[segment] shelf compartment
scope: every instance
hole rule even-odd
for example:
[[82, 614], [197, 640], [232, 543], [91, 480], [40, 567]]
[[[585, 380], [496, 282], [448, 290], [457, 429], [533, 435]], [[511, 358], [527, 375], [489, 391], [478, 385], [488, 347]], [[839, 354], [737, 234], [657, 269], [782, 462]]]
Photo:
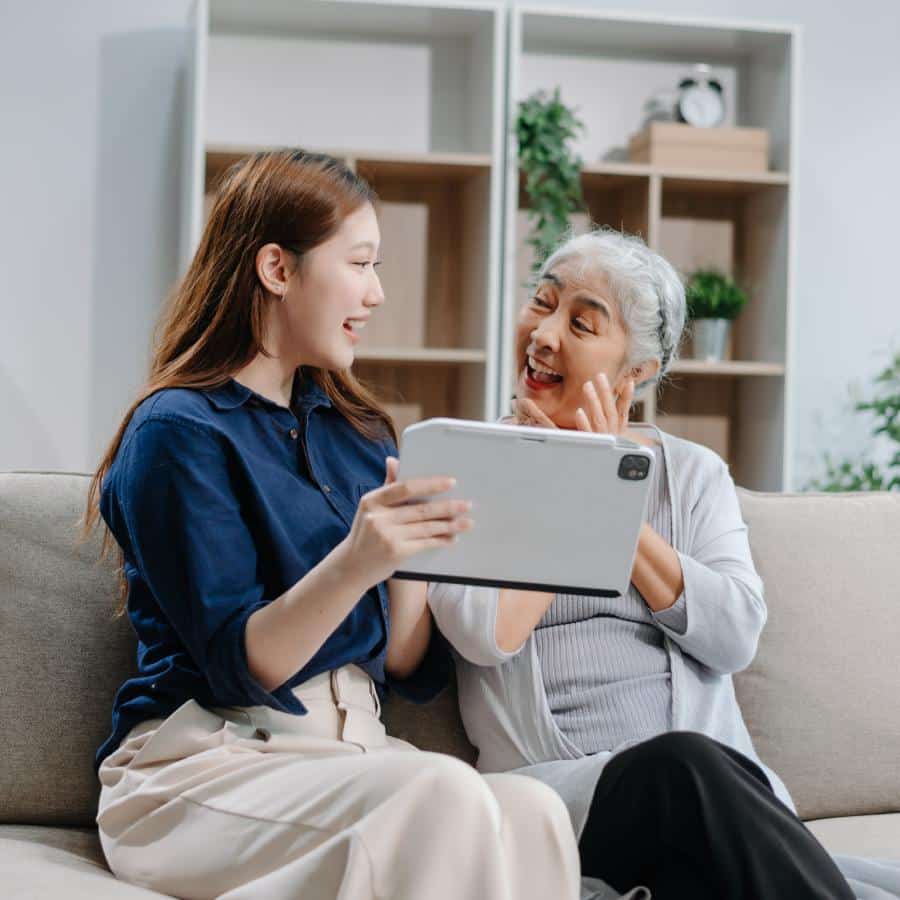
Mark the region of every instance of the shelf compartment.
[[428, 418], [443, 416], [481, 420], [485, 418], [485, 380], [484, 365], [436, 362], [423, 366], [414, 363], [404, 364], [394, 361], [360, 360], [353, 366], [358, 378], [371, 387], [382, 401], [388, 405], [398, 424], [403, 420], [403, 426]]
[[788, 231], [789, 193], [783, 185], [765, 185], [746, 192], [725, 191], [715, 182], [672, 183], [666, 178], [661, 184], [659, 221], [654, 247], [685, 275], [698, 268], [714, 268], [733, 276], [748, 294], [748, 302], [729, 330], [725, 358], [783, 365], [787, 356]]
[[[373, 150], [423, 152], [430, 150], [492, 152], [493, 123], [501, 92], [494, 60], [501, 24], [499, 10], [490, 7], [400, 6], [391, 3], [258, 0], [251, 4], [237, 0], [211, 0], [205, 126], [209, 141], [224, 142], [248, 138], [258, 143], [333, 146], [367, 146]], [[322, 71], [329, 72], [327, 91], [322, 93]], [[298, 111], [285, 117], [284, 109]]]
[[[771, 371], [731, 372], [732, 377], [723, 377], [723, 373], [684, 371], [673, 375], [661, 386], [651, 420], [662, 430], [709, 447], [719, 454], [729, 465], [732, 476], [737, 484], [760, 491], [781, 489], [783, 459], [784, 379]], [[762, 425], [768, 430], [763, 439]]]
[[[382, 265], [379, 271], [386, 298], [381, 316], [388, 312], [393, 297], [404, 297], [404, 305], [393, 312], [396, 327], [391, 335], [380, 335], [370, 348], [406, 346], [416, 348], [486, 350], [489, 302], [490, 211], [492, 170], [483, 164], [440, 165], [420, 164], [399, 166], [383, 159], [357, 158], [357, 172], [369, 182], [383, 203]], [[421, 320], [421, 326], [401, 341], [403, 319]], [[426, 224], [424, 233], [412, 223], [414, 219]]]

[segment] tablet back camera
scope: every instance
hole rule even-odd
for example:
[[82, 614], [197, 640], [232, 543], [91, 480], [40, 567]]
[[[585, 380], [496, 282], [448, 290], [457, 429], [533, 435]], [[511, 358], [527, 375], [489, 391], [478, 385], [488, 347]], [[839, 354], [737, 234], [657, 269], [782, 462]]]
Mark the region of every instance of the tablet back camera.
[[649, 460], [646, 456], [628, 454], [621, 458], [618, 470], [618, 477], [627, 480], [643, 480], [647, 478], [649, 470]]

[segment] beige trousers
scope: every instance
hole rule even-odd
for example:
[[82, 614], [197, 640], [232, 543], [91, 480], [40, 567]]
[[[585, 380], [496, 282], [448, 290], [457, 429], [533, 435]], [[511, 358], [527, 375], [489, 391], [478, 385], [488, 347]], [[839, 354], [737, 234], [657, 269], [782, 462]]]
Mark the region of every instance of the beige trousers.
[[123, 880], [182, 898], [343, 900], [574, 900], [579, 897], [579, 861], [576, 841], [565, 806], [553, 790], [530, 777], [505, 774], [483, 776], [451, 756], [425, 752], [385, 734], [373, 681], [357, 666], [344, 666], [294, 689], [310, 712], [300, 717], [261, 707], [209, 710], [190, 700], [165, 719], [150, 720], [137, 725], [100, 767], [101, 793], [97, 818], [103, 850], [112, 871]]

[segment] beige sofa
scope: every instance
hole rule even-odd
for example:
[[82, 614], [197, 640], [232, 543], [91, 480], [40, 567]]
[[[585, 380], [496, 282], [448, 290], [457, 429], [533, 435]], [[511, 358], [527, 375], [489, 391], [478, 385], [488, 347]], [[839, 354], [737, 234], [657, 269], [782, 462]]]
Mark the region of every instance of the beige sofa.
[[[736, 677], [739, 698], [760, 756], [783, 776], [809, 826], [833, 852], [900, 858], [900, 495], [780, 495], [739, 492], [757, 566], [765, 582], [770, 615], [754, 666]], [[108, 733], [112, 695], [133, 665], [133, 639], [126, 619], [112, 619], [114, 584], [110, 566], [97, 564], [97, 542], [76, 547], [77, 525], [88, 482], [84, 475], [0, 473], [0, 884], [5, 895], [18, 898], [120, 898], [160, 896], [116, 881], [105, 867], [93, 823], [98, 789], [92, 767], [93, 751]], [[444, 750], [471, 761], [474, 756], [461, 728], [452, 691], [425, 708], [392, 701], [386, 711], [389, 730], [427, 749]]]

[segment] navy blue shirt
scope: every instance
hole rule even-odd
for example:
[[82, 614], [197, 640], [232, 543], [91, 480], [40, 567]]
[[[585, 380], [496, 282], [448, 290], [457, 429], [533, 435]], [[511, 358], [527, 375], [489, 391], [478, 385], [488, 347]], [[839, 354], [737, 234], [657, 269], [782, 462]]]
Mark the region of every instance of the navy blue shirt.
[[203, 706], [265, 706], [302, 716], [307, 710], [290, 689], [320, 673], [354, 662], [370, 674], [382, 696], [387, 685], [418, 703], [432, 698], [446, 685], [452, 665], [448, 647], [435, 627], [425, 658], [414, 674], [402, 681], [389, 677], [383, 666], [390, 620], [386, 582], [369, 590], [306, 665], [271, 693], [260, 686], [248, 669], [244, 638], [248, 616], [289, 589], [348, 535], [361, 495], [384, 483], [386, 455], [398, 455], [392, 439], [369, 440], [349, 423], [318, 384], [297, 374], [290, 410], [271, 401], [233, 380], [211, 390], [165, 389], [147, 398], [136, 410], [101, 489], [100, 513], [124, 552], [129, 616], [137, 637], [137, 674], [122, 685], [114, 700], [111, 735], [96, 753], [97, 767], [140, 720], [166, 717], [191, 697]]

